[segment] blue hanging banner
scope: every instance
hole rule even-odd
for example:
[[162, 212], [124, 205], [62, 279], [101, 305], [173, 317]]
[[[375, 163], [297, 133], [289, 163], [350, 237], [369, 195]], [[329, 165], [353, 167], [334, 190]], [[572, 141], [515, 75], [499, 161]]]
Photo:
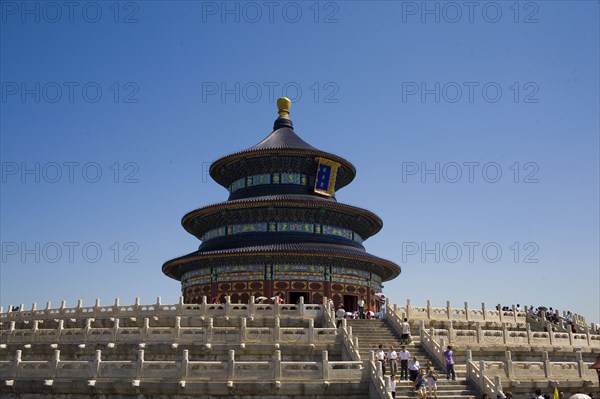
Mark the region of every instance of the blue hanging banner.
[[314, 159], [318, 162], [317, 172], [315, 180], [314, 192], [320, 194], [328, 196], [332, 196], [334, 193], [336, 179], [337, 175], [337, 171], [340, 165], [339, 163], [324, 158], [318, 157]]

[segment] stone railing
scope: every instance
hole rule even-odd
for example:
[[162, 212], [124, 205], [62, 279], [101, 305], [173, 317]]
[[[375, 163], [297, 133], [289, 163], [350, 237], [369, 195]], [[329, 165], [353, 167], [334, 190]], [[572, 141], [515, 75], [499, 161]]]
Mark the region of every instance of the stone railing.
[[359, 347], [358, 338], [353, 336], [352, 331], [352, 327], [347, 325], [346, 319], [342, 319], [342, 323], [338, 330], [338, 334], [340, 335], [343, 351], [342, 352], [343, 358], [348, 358], [354, 361], [362, 361], [359, 353]]
[[501, 379], [499, 375], [494, 376], [492, 381], [485, 373], [485, 362], [481, 360], [478, 364], [472, 360], [470, 351], [467, 356], [466, 373], [467, 374], [466, 378], [483, 394], [488, 394], [490, 398], [496, 397], [498, 393], [503, 391]]
[[445, 307], [435, 307], [431, 306], [431, 301], [427, 300], [427, 306], [413, 306], [409, 298], [405, 306], [393, 305], [393, 311], [398, 314], [400, 318], [406, 317], [410, 320], [444, 320], [467, 321], [494, 321], [498, 322], [507, 321], [526, 323], [526, 311], [517, 311], [515, 306], [512, 311], [500, 311], [496, 309], [488, 309], [484, 303], [481, 304], [481, 308], [470, 308], [468, 302], [464, 302], [464, 307], [460, 308], [453, 308], [448, 300]]
[[131, 305], [121, 305], [118, 297], [112, 305], [100, 305], [100, 301], [96, 300], [96, 305], [85, 307], [80, 299], [76, 307], [68, 308], [63, 300], [60, 308], [52, 308], [50, 303], [43, 309], [37, 309], [35, 302], [29, 310], [25, 310], [22, 304], [16, 311], [3, 312], [0, 307], [0, 322], [17, 321], [51, 320], [56, 319], [83, 319], [94, 318], [98, 319], [131, 317], [136, 318], [148, 318], [166, 316], [204, 316], [217, 317], [221, 316], [244, 317], [308, 317], [315, 318], [323, 315], [324, 306], [317, 304], [304, 304], [302, 296], [300, 304], [255, 304], [252, 296], [250, 304], [235, 304], [230, 302], [230, 298], [226, 297], [226, 303], [220, 304], [209, 304], [205, 296], [200, 304], [184, 304], [181, 296], [178, 304], [162, 304], [159, 296], [155, 304], [142, 305], [137, 297], [135, 304]]
[[93, 386], [98, 379], [109, 379], [111, 383], [117, 384], [125, 381], [134, 386], [140, 386], [146, 380], [177, 383], [184, 387], [187, 381], [226, 381], [230, 383], [249, 381], [366, 381], [369, 376], [362, 362], [350, 361], [328, 361], [328, 351], [323, 351], [320, 361], [310, 362], [291, 362], [281, 361], [281, 351], [277, 350], [271, 361], [253, 361], [245, 362], [235, 361], [235, 351], [230, 349], [228, 361], [190, 361], [188, 350], [184, 350], [179, 360], [148, 361], [144, 359], [144, 350], [139, 350], [137, 359], [132, 361], [106, 361], [101, 359], [102, 353], [97, 349], [94, 360], [84, 361], [67, 361], [60, 359], [60, 350], [55, 350], [53, 358], [47, 361], [21, 361], [21, 351], [17, 350], [13, 361], [0, 361], [0, 372], [3, 386], [13, 386], [21, 380], [27, 381], [32, 379], [44, 381], [44, 386], [52, 386], [55, 380], [85, 380], [88, 386]]
[[[433, 307], [429, 299], [426, 306], [413, 306], [409, 298], [404, 306], [393, 305], [393, 311], [397, 313], [402, 318], [406, 317], [411, 320], [443, 320], [466, 321], [481, 321], [502, 322], [525, 323], [529, 321], [527, 316], [534, 316], [522, 309], [517, 311], [516, 305], [512, 305], [512, 310], [497, 310], [503, 307], [499, 304], [490, 309], [483, 302], [480, 307], [475, 308], [469, 307], [468, 302], [464, 302], [464, 306], [460, 308], [453, 308], [448, 300], [445, 307]], [[587, 325], [584, 317], [576, 314], [572, 314], [572, 321], [578, 326], [583, 327]], [[564, 328], [566, 312], [564, 310], [559, 319], [558, 325]], [[546, 321], [543, 311], [540, 319], [545, 325]]]
[[391, 392], [390, 377], [383, 375], [381, 363], [375, 360], [375, 355], [373, 351], [370, 351], [367, 370], [369, 375], [370, 382], [369, 387], [369, 399], [391, 399], [392, 397]]
[[58, 321], [58, 328], [48, 329], [39, 328], [39, 321], [33, 321], [31, 329], [15, 329], [15, 322], [11, 321], [8, 330], [0, 330], [0, 343], [7, 344], [48, 343], [161, 343], [193, 344], [244, 343], [258, 343], [303, 344], [307, 345], [318, 344], [331, 344], [335, 343], [337, 331], [335, 328], [314, 328], [314, 319], [308, 318], [308, 327], [281, 327], [279, 317], [274, 318], [274, 327], [247, 327], [247, 321], [245, 317], [240, 318], [240, 327], [214, 327], [212, 318], [205, 319], [205, 325], [201, 327], [180, 327], [180, 317], [176, 315], [174, 327], [150, 327], [150, 319], [144, 318], [143, 327], [121, 327], [118, 319], [114, 319], [114, 326], [110, 328], [96, 328], [91, 326], [92, 319], [87, 319], [85, 328], [65, 328], [63, 319]]
[[435, 331], [432, 327], [428, 332], [424, 325], [424, 321], [421, 321], [420, 332], [420, 340], [421, 344], [431, 358], [435, 360], [437, 366], [443, 369], [445, 368], [445, 360], [443, 355], [446, 345], [445, 338], [436, 339]]
[[511, 380], [531, 380], [540, 379], [545, 380], [550, 379], [559, 380], [584, 379], [592, 382], [596, 377], [596, 372], [588, 367], [592, 363], [587, 363], [583, 361], [581, 352], [576, 353], [577, 360], [572, 362], [550, 362], [548, 352], [542, 352], [542, 361], [513, 361], [512, 356], [510, 351], [505, 351], [505, 358], [501, 361], [484, 361], [484, 373], [489, 376], [498, 376]]
[[508, 346], [545, 346], [584, 348], [600, 348], [600, 335], [591, 334], [590, 330], [586, 326], [585, 333], [559, 332], [548, 332], [532, 331], [529, 324], [526, 324], [524, 329], [519, 330], [509, 329], [507, 323], [503, 322], [501, 329], [483, 329], [486, 323], [474, 322], [474, 329], [470, 329], [454, 328], [452, 321], [448, 321], [448, 329], [430, 329], [431, 337], [437, 339], [444, 338], [447, 344], [455, 345], [455, 344], [475, 346], [475, 345]]

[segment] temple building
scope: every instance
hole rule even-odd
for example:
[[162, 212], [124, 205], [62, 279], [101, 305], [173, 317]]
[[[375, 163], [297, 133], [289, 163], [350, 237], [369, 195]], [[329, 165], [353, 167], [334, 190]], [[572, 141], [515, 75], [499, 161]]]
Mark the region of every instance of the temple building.
[[348, 309], [355, 309], [359, 297], [364, 297], [369, 309], [376, 310], [379, 302], [375, 294], [381, 292], [382, 283], [400, 275], [400, 267], [394, 263], [365, 252], [363, 242], [381, 230], [383, 221], [371, 211], [341, 203], [336, 200], [337, 191], [351, 183], [356, 173], [355, 167], [342, 157], [317, 149], [304, 141], [295, 133], [289, 115], [290, 99], [280, 98], [277, 102], [279, 116], [275, 121], [272, 133], [253, 147], [217, 159], [210, 167], [210, 176], [229, 191], [229, 200], [192, 211], [183, 217], [182, 224], [186, 231], [201, 240], [198, 250], [165, 263], [162, 270], [166, 275], [181, 282], [182, 294], [186, 303], [200, 303], [203, 296], [222, 301], [228, 295], [233, 303], [247, 303], [251, 297], [280, 298], [287, 303], [297, 303], [302, 296], [305, 303], [321, 303], [324, 297], [331, 298], [336, 306], [341, 303]]

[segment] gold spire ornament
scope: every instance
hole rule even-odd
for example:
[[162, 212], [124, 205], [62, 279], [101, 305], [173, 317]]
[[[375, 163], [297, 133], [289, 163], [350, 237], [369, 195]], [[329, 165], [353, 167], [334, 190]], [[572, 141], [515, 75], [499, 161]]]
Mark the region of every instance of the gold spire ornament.
[[277, 100], [277, 103], [279, 118], [289, 119], [289, 112], [291, 105], [291, 100], [286, 97], [282, 97]]

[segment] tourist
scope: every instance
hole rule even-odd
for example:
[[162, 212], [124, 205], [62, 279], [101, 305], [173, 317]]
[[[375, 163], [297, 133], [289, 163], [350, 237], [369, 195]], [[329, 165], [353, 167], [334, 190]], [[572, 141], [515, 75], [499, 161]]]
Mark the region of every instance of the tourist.
[[365, 302], [363, 297], [361, 296], [357, 303], [358, 305], [359, 318], [361, 319], [365, 319]]
[[405, 343], [409, 343], [410, 341], [410, 326], [407, 320], [407, 318], [404, 318], [404, 320], [401, 325], [401, 341]]
[[386, 356], [384, 351], [383, 350], [383, 346], [381, 343], [378, 347], [378, 349], [375, 354], [376, 358], [376, 360], [380, 362], [381, 364], [383, 376], [386, 372], [385, 362], [385, 358]]
[[448, 347], [447, 345], [447, 350], [443, 352], [443, 355], [445, 359], [446, 365], [446, 375], [448, 381], [452, 378], [453, 381], [456, 380], [456, 376], [454, 368], [454, 356], [452, 348], [453, 347], [449, 345]]
[[390, 348], [387, 354], [387, 359], [389, 363], [390, 367], [390, 371], [392, 375], [396, 375], [397, 371], [397, 360], [398, 356], [396, 351], [394, 350], [393, 346], [390, 346]]
[[541, 388], [540, 390], [539, 388], [535, 390], [535, 399], [544, 399], [544, 396], [542, 395]]
[[572, 316], [570, 311], [567, 311], [565, 319], [566, 319], [566, 321], [567, 325], [571, 325], [572, 323]]
[[426, 391], [425, 382], [426, 384], [426, 371], [425, 369], [421, 369], [419, 370], [418, 370], [414, 385], [415, 391], [418, 395], [420, 399], [426, 399], [427, 396]]
[[427, 379], [426, 377], [427, 383], [427, 396], [430, 397], [432, 393], [434, 398], [438, 399], [437, 392], [437, 384], [436, 382], [438, 377], [432, 362], [430, 359], [427, 363], [426, 373]]
[[506, 391], [505, 394], [506, 399], [513, 399], [513, 393], [510, 391]]
[[342, 321], [345, 317], [346, 316], [346, 312], [344, 309], [343, 305], [340, 305], [337, 311], [336, 310], [337, 324], [337, 328], [338, 328], [342, 325]]
[[414, 357], [409, 361], [408, 366], [408, 370], [410, 375], [410, 379], [413, 383], [413, 389], [416, 389], [416, 379], [419, 374], [420, 365], [418, 361], [416, 356], [412, 356]]
[[485, 392], [482, 396], [482, 399], [489, 399], [489, 395], [486, 393]]
[[391, 394], [393, 398], [395, 398], [396, 392], [397, 382], [398, 382], [395, 375], [393, 373], [390, 378], [390, 382]]
[[403, 380], [408, 380], [408, 362], [411, 356], [409, 351], [408, 351], [404, 345], [401, 346], [401, 351], [399, 352], [400, 364], [400, 379]]
[[496, 399], [506, 399], [506, 397], [500, 390], [497, 395]]

